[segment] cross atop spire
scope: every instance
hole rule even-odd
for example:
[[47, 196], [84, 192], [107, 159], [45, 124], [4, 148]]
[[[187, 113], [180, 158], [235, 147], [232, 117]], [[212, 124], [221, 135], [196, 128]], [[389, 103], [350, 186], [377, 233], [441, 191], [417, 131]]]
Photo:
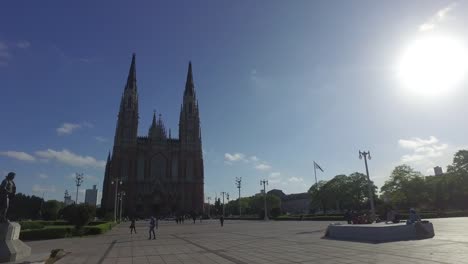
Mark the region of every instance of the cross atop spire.
[[136, 90], [137, 86], [136, 85], [136, 73], [135, 58], [136, 54], [134, 53], [133, 52], [132, 59], [132, 60], [127, 81], [127, 83], [125, 89], [129, 89]]
[[184, 94], [184, 96], [193, 96], [194, 94], [194, 84], [192, 70], [192, 66], [191, 61], [189, 61], [189, 65], [188, 70], [186, 84]]

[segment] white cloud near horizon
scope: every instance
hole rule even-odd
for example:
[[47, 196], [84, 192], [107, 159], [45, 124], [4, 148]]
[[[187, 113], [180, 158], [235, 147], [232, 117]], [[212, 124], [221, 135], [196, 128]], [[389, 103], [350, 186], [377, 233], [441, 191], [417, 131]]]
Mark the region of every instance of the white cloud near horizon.
[[281, 175], [281, 173], [279, 172], [271, 172], [269, 176], [271, 178], [279, 178]]
[[287, 180], [290, 182], [295, 182], [295, 183], [299, 182], [303, 182], [303, 178], [301, 177], [291, 177]]
[[51, 193], [55, 193], [57, 191], [55, 186], [53, 185], [44, 185], [34, 184], [32, 187], [32, 192], [37, 193], [44, 193], [46, 192]]
[[50, 160], [54, 160], [61, 163], [77, 167], [87, 167], [104, 168], [106, 163], [105, 161], [101, 160], [97, 160], [96, 158], [89, 156], [81, 156], [69, 151], [69, 150], [65, 149], [58, 151], [51, 149], [46, 149], [48, 150], [36, 151], [35, 153], [38, 157]]
[[262, 171], [267, 171], [271, 169], [272, 167], [269, 165], [264, 163], [260, 163], [260, 164], [255, 165], [255, 169]]
[[227, 153], [224, 154], [225, 161], [230, 162], [243, 161], [247, 160], [245, 158], [245, 155], [241, 153], [235, 153], [233, 154]]
[[419, 31], [423, 32], [428, 31], [434, 30], [434, 28], [435, 28], [447, 18], [449, 13], [454, 9], [457, 4], [455, 1], [447, 6], [439, 10], [424, 23], [419, 26]]
[[36, 160], [37, 159], [33, 156], [25, 152], [15, 151], [3, 151], [5, 152], [0, 152], [0, 155], [5, 156], [19, 160], [32, 162]]
[[92, 128], [93, 126], [92, 124], [88, 122], [76, 123], [70, 123], [66, 122], [56, 129], [57, 134], [61, 136], [63, 135], [67, 135], [71, 134], [78, 129], [85, 128], [83, 127]]
[[431, 136], [427, 139], [423, 139], [418, 137], [414, 137], [410, 139], [400, 139], [397, 144], [402, 148], [411, 152], [403, 155], [400, 159], [401, 162], [415, 167], [416, 169], [421, 171], [424, 173], [428, 173], [433, 174], [433, 167], [438, 166], [444, 167], [449, 164], [454, 154], [458, 149], [451, 147], [445, 143], [441, 143], [435, 136]]

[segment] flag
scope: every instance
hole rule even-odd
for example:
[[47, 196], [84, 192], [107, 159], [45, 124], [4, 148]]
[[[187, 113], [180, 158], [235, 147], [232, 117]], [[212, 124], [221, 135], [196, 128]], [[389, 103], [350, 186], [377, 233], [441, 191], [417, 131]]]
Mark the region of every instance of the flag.
[[314, 168], [317, 168], [323, 172], [325, 171], [314, 161]]

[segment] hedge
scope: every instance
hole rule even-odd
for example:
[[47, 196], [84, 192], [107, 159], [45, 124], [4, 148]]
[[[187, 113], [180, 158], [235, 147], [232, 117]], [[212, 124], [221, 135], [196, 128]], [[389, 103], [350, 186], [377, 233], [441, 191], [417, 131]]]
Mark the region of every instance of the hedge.
[[38, 221], [22, 221], [24, 222], [19, 222], [20, 226], [21, 226], [21, 230], [25, 230], [40, 229], [44, 228], [44, 224]]
[[20, 239], [23, 240], [35, 240], [54, 239], [70, 237], [73, 235], [73, 228], [67, 227], [65, 228], [49, 228], [37, 229], [25, 230], [20, 232]]
[[39, 240], [52, 239], [65, 238], [74, 236], [93, 235], [102, 234], [112, 229], [112, 227], [116, 225], [114, 222], [103, 222], [103, 223], [91, 226], [86, 226], [80, 229], [77, 229], [72, 226], [61, 225], [53, 226], [46, 226], [41, 229], [31, 229], [21, 230], [20, 235], [20, 240]]

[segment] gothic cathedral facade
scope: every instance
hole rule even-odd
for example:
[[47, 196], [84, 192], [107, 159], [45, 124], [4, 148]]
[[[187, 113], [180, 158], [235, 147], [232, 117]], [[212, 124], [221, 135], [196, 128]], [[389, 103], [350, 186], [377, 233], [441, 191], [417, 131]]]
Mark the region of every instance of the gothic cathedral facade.
[[139, 118], [137, 81], [136, 80], [135, 53], [133, 56], [126, 85], [121, 99], [112, 153], [109, 153], [105, 170], [101, 205], [104, 211], [112, 212], [115, 206], [120, 206], [116, 202], [116, 183], [118, 193], [124, 190], [123, 214], [132, 217], [164, 216], [186, 214], [190, 213], [201, 214], [203, 209], [204, 195], [204, 168], [203, 163], [199, 109], [193, 79], [191, 62], [189, 64], [185, 88], [180, 112], [179, 127], [179, 138], [172, 138], [170, 130], [168, 134], [160, 115], [153, 114], [152, 123], [146, 136], [138, 136], [138, 124]]

